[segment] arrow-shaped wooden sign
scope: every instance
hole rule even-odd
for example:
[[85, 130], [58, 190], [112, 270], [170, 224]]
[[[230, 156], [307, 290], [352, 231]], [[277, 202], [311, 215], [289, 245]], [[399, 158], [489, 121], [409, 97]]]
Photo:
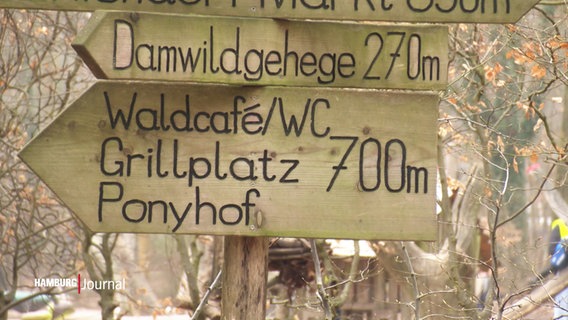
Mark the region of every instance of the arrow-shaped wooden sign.
[[468, 23], [513, 23], [520, 19], [531, 8], [537, 4], [540, 0], [372, 0], [171, 0], [165, 1], [141, 0], [1, 0], [0, 7], [9, 8], [62, 10], [83, 11], [108, 10], [119, 11], [232, 16], [307, 19], [386, 21], [401, 22]]
[[251, 87], [151, 83], [99, 82], [93, 86], [25, 147], [19, 155], [93, 232], [179, 233], [332, 238], [434, 240], [436, 236], [435, 200], [436, 190], [436, 134], [439, 98], [434, 94], [403, 94], [392, 92], [326, 89]]
[[195, 17], [149, 14], [135, 14], [115, 12], [96, 12], [88, 24], [77, 37], [73, 46], [98, 78], [109, 79], [211, 82], [244, 85], [282, 85], [436, 90], [446, 89], [447, 83], [448, 53], [448, 27], [437, 25], [383, 25], [344, 23], [311, 22], [215, 17]]

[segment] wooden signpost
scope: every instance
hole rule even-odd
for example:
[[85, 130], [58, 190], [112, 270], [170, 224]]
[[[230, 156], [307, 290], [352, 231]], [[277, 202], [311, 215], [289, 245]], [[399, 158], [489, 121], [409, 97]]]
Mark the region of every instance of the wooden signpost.
[[201, 234], [400, 240], [436, 240], [435, 204], [436, 164], [436, 139], [438, 95], [429, 93], [406, 94], [347, 90], [252, 87], [150, 83], [98, 82], [71, 105], [21, 152], [20, 156], [77, 215], [93, 232], [193, 233]]
[[291, 21], [213, 17], [168, 16], [152, 14], [135, 14], [115, 12], [97, 12], [75, 40], [72, 45], [98, 78], [109, 79], [182, 81], [211, 82], [244, 85], [267, 85], [378, 88], [401, 89], [444, 89], [447, 85], [447, 56], [448, 29], [444, 26], [388, 25]]
[[[141, 80], [145, 82], [103, 81], [95, 84], [20, 152], [20, 156], [83, 221], [94, 232], [188, 233], [226, 235], [222, 319], [265, 319], [267, 236], [401, 240], [435, 240], [436, 139], [438, 95], [433, 93], [384, 92], [320, 87], [443, 90], [447, 82], [447, 26], [293, 21], [284, 19], [347, 20], [417, 22], [514, 23], [539, 1], [537, 0], [140, 0], [0, 0], [0, 8], [88, 11], [110, 10], [122, 12], [96, 12], [72, 45], [99, 79]], [[221, 85], [188, 84], [187, 81], [247, 85], [243, 87]], [[175, 84], [145, 81], [178, 81]], [[176, 13], [166, 16], [155, 13]]]
[[539, 2], [539, 0], [382, 0], [167, 0], [6, 0], [1, 0], [0, 7], [9, 8], [84, 11], [106, 10], [136, 12], [146, 12], [178, 14], [193, 14], [250, 17], [264, 17], [288, 19], [361, 20], [366, 21], [420, 22], [473, 23], [513, 23], [520, 19], [527, 11]]

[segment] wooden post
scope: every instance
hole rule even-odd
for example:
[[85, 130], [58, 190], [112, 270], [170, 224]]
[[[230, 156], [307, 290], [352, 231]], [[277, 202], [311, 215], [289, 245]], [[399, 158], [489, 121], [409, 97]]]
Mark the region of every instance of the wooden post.
[[262, 237], [226, 236], [225, 239], [225, 247], [223, 273], [222, 296], [222, 320], [264, 320], [266, 312], [266, 288], [268, 264], [268, 237]]

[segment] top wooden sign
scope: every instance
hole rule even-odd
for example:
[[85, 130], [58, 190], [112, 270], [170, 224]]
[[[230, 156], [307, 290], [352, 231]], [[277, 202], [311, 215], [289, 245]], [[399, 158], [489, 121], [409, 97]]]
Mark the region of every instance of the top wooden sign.
[[448, 27], [437, 25], [335, 23], [207, 16], [162, 15], [158, 14], [97, 11], [78, 35], [72, 45], [97, 78], [105, 79], [124, 80], [202, 82], [241, 85], [313, 86], [429, 90], [443, 90], [447, 87], [448, 46]]
[[470, 23], [514, 23], [530, 10], [540, 0], [408, 0], [404, 1], [396, 0], [81, 0], [1, 0], [0, 8], [13, 8], [80, 11], [111, 10], [165, 13], [218, 15], [229, 16], [260, 17], [306, 19], [364, 20], [373, 21], [434, 22], [453, 23], [457, 22]]

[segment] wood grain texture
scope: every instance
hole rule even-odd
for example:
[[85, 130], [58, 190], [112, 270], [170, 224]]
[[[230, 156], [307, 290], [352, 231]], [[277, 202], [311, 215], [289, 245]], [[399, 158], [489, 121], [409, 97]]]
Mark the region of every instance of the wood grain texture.
[[78, 1], [73, 0], [1, 0], [0, 8], [14, 8], [83, 11], [107, 10], [186, 14], [256, 17], [303, 19], [353, 20], [408, 22], [487, 23], [513, 23], [520, 19], [528, 10], [538, 3], [538, 0], [416, 0], [404, 1], [382, 0], [222, 0], [162, 1], [140, 0], [111, 1], [91, 0]]
[[225, 240], [224, 261], [223, 270], [222, 305], [221, 320], [239, 320], [244, 319], [257, 320], [261, 320], [265, 319], [266, 307], [266, 290], [268, 263], [268, 252], [269, 242], [267, 237], [254, 237], [226, 236]]
[[395, 25], [292, 21], [261, 19], [148, 14], [142, 13], [96, 12], [74, 41], [73, 46], [96, 76], [102, 79], [180, 81], [187, 81], [259, 86], [265, 85], [438, 90], [446, 89], [447, 84], [448, 54], [448, 28], [440, 25]]
[[378, 239], [434, 240], [436, 233], [435, 209], [437, 164], [436, 145], [438, 98], [436, 94], [327, 89], [258, 87], [101, 81], [93, 86], [25, 147], [19, 155], [73, 211], [95, 232], [185, 233], [230, 235]]

